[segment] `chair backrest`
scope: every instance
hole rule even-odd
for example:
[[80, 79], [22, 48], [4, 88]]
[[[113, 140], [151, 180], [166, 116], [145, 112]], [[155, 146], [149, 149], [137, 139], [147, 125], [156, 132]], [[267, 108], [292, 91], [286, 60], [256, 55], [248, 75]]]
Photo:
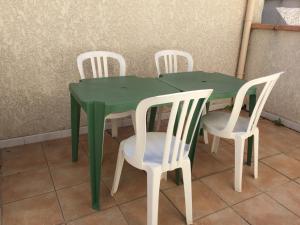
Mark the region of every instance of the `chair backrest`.
[[177, 56], [185, 57], [187, 61], [188, 65], [187, 71], [189, 72], [193, 71], [193, 59], [190, 53], [182, 51], [174, 50], [161, 50], [163, 51], [156, 52], [155, 55], [155, 60], [158, 76], [161, 74], [161, 71], [159, 61], [161, 57], [164, 57], [164, 66], [165, 70], [163, 73], [176, 73], [177, 71], [178, 62], [177, 60]]
[[149, 108], [156, 105], [167, 104], [171, 103], [172, 105], [168, 124], [166, 133], [166, 137], [163, 150], [162, 169], [165, 171], [176, 168], [176, 166], [183, 160], [184, 152], [190, 149], [186, 149], [187, 145], [188, 136], [193, 137], [195, 130], [203, 109], [207, 101], [213, 90], [211, 88], [206, 90], [201, 90], [177, 93], [147, 98], [141, 101], [138, 105], [136, 111], [136, 151], [133, 158], [133, 163], [139, 167], [143, 167], [143, 161], [146, 143], [146, 115]]
[[85, 79], [86, 77], [84, 72], [83, 63], [86, 60], [90, 60], [90, 63], [92, 68], [92, 72], [93, 78], [102, 77], [108, 77], [108, 58], [112, 58], [118, 61], [120, 68], [120, 76], [124, 76], [125, 75], [126, 67], [125, 60], [122, 55], [121, 55], [117, 53], [105, 51], [89, 51], [91, 52], [87, 52], [80, 54], [77, 58], [77, 64], [81, 79]]
[[283, 72], [280, 72], [275, 74], [255, 79], [249, 81], [242, 86], [238, 92], [237, 96], [236, 96], [233, 108], [230, 117], [226, 126], [223, 131], [228, 132], [233, 132], [234, 129], [236, 125], [236, 123], [240, 114], [244, 99], [246, 94], [251, 87], [256, 86], [261, 84], [264, 85], [255, 106], [249, 121], [247, 132], [252, 132], [257, 126], [258, 121], [260, 117], [262, 110], [266, 102], [269, 95], [270, 95], [271, 91], [275, 84], [278, 79]]

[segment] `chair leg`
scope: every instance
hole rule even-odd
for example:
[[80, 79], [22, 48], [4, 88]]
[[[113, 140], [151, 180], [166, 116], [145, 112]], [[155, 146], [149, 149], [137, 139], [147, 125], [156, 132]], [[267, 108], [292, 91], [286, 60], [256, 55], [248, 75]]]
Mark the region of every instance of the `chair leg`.
[[203, 136], [204, 142], [205, 144], [209, 144], [208, 133], [206, 129], [203, 129]]
[[256, 179], [258, 176], [258, 157], [259, 141], [259, 129], [257, 128], [254, 133], [254, 178]]
[[236, 138], [235, 139], [235, 176], [234, 183], [235, 191], [240, 192], [241, 192], [242, 188], [242, 181], [243, 165], [243, 161], [244, 149], [245, 139], [241, 138], [243, 137], [238, 137]]
[[212, 153], [216, 153], [218, 149], [220, 140], [220, 137], [216, 136], [214, 136], [213, 139], [211, 150]]
[[119, 150], [117, 162], [115, 172], [112, 188], [111, 193], [111, 195], [114, 195], [117, 191], [118, 188], [121, 175], [124, 162], [124, 158], [123, 151], [121, 148]]
[[[205, 144], [209, 144], [208, 133], [206, 129], [205, 130], [203, 126], [203, 136], [204, 142]], [[207, 106], [203, 108], [203, 115], [206, 115], [208, 110], [208, 107]]]
[[186, 214], [186, 223], [189, 224], [193, 224], [193, 220], [192, 205], [192, 198], [191, 179], [191, 169], [190, 160], [188, 159], [182, 168], [183, 175], [184, 191], [185, 198]]
[[118, 120], [116, 119], [112, 119], [111, 121], [111, 125], [112, 137], [114, 137], [114, 138], [118, 136]]
[[136, 119], [135, 112], [134, 110], [131, 114], [132, 123], [134, 130], [135, 135], [136, 133]]
[[161, 171], [159, 170], [150, 170], [148, 171], [147, 172], [147, 225], [157, 225], [158, 223], [158, 217], [159, 199], [159, 191], [160, 187]]

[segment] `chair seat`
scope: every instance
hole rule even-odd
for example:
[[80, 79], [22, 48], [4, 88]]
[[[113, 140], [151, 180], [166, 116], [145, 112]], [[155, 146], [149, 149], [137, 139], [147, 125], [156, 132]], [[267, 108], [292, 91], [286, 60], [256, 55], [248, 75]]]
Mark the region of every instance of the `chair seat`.
[[[146, 146], [143, 163], [147, 164], [153, 164], [158, 165], [162, 164], [163, 153], [166, 136], [166, 132], [149, 132], [145, 135], [147, 135], [146, 140]], [[133, 157], [135, 151], [136, 145], [136, 136], [134, 135], [127, 139], [122, 141], [125, 158], [129, 159]], [[184, 158], [189, 156], [188, 155], [189, 145], [185, 143], [184, 152]], [[175, 137], [173, 137], [171, 144], [171, 149], [174, 149], [173, 148]], [[171, 157], [170, 157], [169, 158], [169, 162], [171, 162]], [[171, 152], [170, 156], [172, 155], [172, 153]]]
[[[227, 112], [223, 112], [217, 111], [219, 112], [210, 112], [206, 115], [202, 117], [204, 118], [202, 119], [204, 126], [210, 131], [208, 132], [214, 133], [214, 131], [219, 132], [223, 130], [226, 126], [231, 115], [232, 114]], [[250, 118], [243, 117], [239, 117], [233, 131], [235, 133], [240, 133], [247, 132], [247, 130]]]

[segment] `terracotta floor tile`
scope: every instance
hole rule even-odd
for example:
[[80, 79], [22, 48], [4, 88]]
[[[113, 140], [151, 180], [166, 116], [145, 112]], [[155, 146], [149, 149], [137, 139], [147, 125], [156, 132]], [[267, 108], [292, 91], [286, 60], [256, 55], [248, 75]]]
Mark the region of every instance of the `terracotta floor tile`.
[[[111, 137], [111, 135], [106, 132], [108, 131], [104, 132], [104, 142], [103, 149], [104, 149], [103, 153], [105, 157], [108, 154], [117, 154], [119, 147], [119, 143], [117, 139]], [[80, 145], [81, 149], [88, 154], [88, 141], [87, 136], [83, 136], [86, 138], [81, 138]], [[119, 129], [121, 129], [120, 127]]]
[[5, 149], [1, 151], [2, 153], [2, 175], [8, 175], [26, 171], [39, 169], [45, 167], [47, 167], [46, 161], [42, 150], [41, 144], [31, 144], [29, 145], [25, 145], [17, 147]]
[[134, 130], [132, 126], [129, 126], [125, 127], [120, 127], [118, 131], [118, 137], [115, 139], [118, 140], [119, 142], [121, 141], [133, 135], [134, 135]]
[[213, 157], [211, 153], [204, 149], [209, 147], [206, 147], [208, 146], [203, 144], [199, 146], [199, 143], [196, 150], [195, 157], [192, 171], [192, 175], [197, 178], [205, 176], [219, 172], [224, 170], [229, 167], [227, 167]]
[[268, 224], [277, 225], [300, 225], [300, 218], [299, 218], [265, 194], [260, 195], [255, 197], [238, 204], [233, 207], [236, 211], [252, 225], [264, 225]]
[[120, 211], [117, 207], [114, 207], [109, 209], [101, 211], [101, 212], [94, 213], [85, 217], [78, 219], [67, 224], [68, 225], [114, 225], [127, 225], [125, 219]]
[[[65, 141], [63, 142], [56, 142], [53, 141], [49, 142], [43, 143], [43, 149], [45, 153], [47, 161], [48, 161], [49, 167], [57, 167], [62, 166], [68, 164], [72, 164], [71, 144]], [[82, 148], [79, 148], [78, 155], [79, 161], [87, 161], [87, 157], [85, 153], [83, 152]]]
[[49, 168], [53, 179], [54, 185], [56, 190], [67, 187], [73, 186], [79, 184], [80, 184], [89, 180], [89, 166], [87, 162], [78, 162], [80, 161], [69, 164], [67, 164], [63, 166], [53, 168]]
[[[85, 183], [80, 185], [79, 185], [57, 191], [57, 193], [61, 206], [64, 216], [66, 220], [72, 220], [87, 215], [96, 211], [92, 209], [91, 204], [91, 200], [90, 183]], [[101, 210], [111, 207], [115, 205], [114, 199], [110, 196], [110, 192], [105, 185], [101, 184]]]
[[61, 138], [50, 140], [45, 141], [41, 144], [46, 145], [52, 146], [51, 145], [57, 146], [62, 145], [71, 145], [71, 137], [64, 137], [66, 138]]
[[254, 196], [261, 192], [259, 190], [249, 179], [253, 179], [252, 177], [250, 178], [244, 175], [243, 174], [242, 192], [236, 192], [234, 189], [234, 173], [232, 169], [228, 171], [223, 172], [207, 177], [200, 179], [206, 184], [225, 201], [229, 204], [231, 205], [239, 202], [246, 199]]
[[[147, 182], [146, 173], [140, 170], [135, 170], [137, 171], [131, 172], [129, 176], [128, 174], [122, 173], [118, 190], [113, 196], [117, 203], [120, 204], [126, 202], [142, 197], [146, 195], [147, 187]], [[111, 178], [104, 179], [104, 182], [109, 189], [110, 191], [111, 189], [112, 184], [113, 180], [113, 177], [109, 177]]]
[[168, 119], [164, 119], [163, 121], [162, 119], [160, 125], [156, 122], [155, 126], [156, 124], [155, 131], [163, 132], [166, 132], [167, 130], [168, 123]]
[[253, 163], [251, 167], [247, 166], [244, 167], [245, 171], [243, 175], [249, 177], [249, 181], [255, 185], [258, 188], [263, 191], [269, 190], [271, 188], [288, 182], [289, 180], [288, 178], [266, 165], [259, 162], [258, 169], [258, 178], [254, 180], [253, 173]]
[[[145, 225], [147, 220], [147, 200], [145, 196], [144, 198], [138, 199], [120, 206], [121, 210], [127, 221], [129, 225]], [[168, 200], [164, 195], [160, 194], [159, 198], [158, 219], [158, 224], [171, 225], [182, 225], [186, 224], [185, 219]]]
[[287, 156], [295, 159], [299, 161], [300, 161], [300, 146], [299, 148], [291, 151], [285, 154], [287, 155]]
[[[279, 154], [281, 153], [280, 151], [276, 150], [276, 149], [269, 146], [264, 146], [266, 145], [261, 142], [262, 137], [260, 137], [259, 150], [259, 154], [258, 156], [259, 160], [264, 158]], [[244, 162], [246, 162], [248, 153], [248, 142], [247, 139], [245, 143], [244, 156]], [[252, 163], [253, 161], [253, 155], [252, 157]]]
[[236, 213], [230, 208], [225, 208], [227, 209], [224, 209], [215, 213], [209, 215], [199, 220], [194, 221], [193, 225], [248, 225], [248, 223], [244, 220]]
[[273, 145], [268, 144], [270, 143], [266, 140], [263, 139], [265, 138], [260, 136], [259, 151], [259, 159], [265, 158], [273, 155], [279, 154], [281, 152], [275, 147], [271, 146]]
[[177, 186], [176, 181], [176, 176], [175, 171], [169, 171], [167, 176], [167, 180], [163, 179], [161, 179], [160, 185], [160, 189], [163, 190], [168, 189], [174, 187], [176, 187]]
[[79, 137], [79, 142], [85, 141], [86, 143], [88, 140], [88, 134], [86, 133], [82, 134], [80, 134]]
[[[234, 140], [232, 139], [220, 139], [227, 143], [233, 146], [234, 146]], [[210, 143], [211, 143], [211, 142], [210, 141]]]
[[[275, 155], [280, 153], [281, 152], [272, 146], [270, 146], [268, 141], [264, 140], [264, 136], [263, 138], [261, 134], [260, 138], [259, 149], [259, 159], [265, 158], [269, 156]], [[231, 147], [227, 147], [226, 151], [230, 150], [231, 153], [232, 151], [232, 157], [230, 158], [233, 162], [234, 160], [234, 140], [228, 139], [222, 139], [225, 143], [229, 143]], [[244, 161], [246, 161], [247, 157], [248, 143], [247, 139], [245, 142]], [[221, 144], [220, 145], [221, 147]]]
[[287, 153], [293, 150], [299, 149], [300, 147], [300, 142], [299, 140], [300, 134], [284, 127], [274, 127], [273, 130], [269, 129], [265, 132], [261, 132], [261, 137], [262, 135], [261, 141], [264, 145], [265, 146], [270, 148], [275, 149], [281, 152]]
[[28, 155], [30, 155], [40, 153], [42, 147], [41, 143], [33, 143], [35, 144], [30, 144], [17, 146], [3, 149], [1, 150], [1, 154], [2, 160], [8, 160], [23, 157], [28, 157]]
[[[108, 178], [113, 178], [115, 173], [115, 169], [117, 161], [117, 153], [113, 154], [106, 155], [103, 157], [102, 168], [102, 177], [103, 179]], [[125, 175], [125, 176], [130, 174], [130, 172], [135, 171], [137, 171], [137, 169], [133, 167], [125, 161], [123, 167], [122, 172], [122, 176]]]
[[5, 203], [23, 199], [26, 198], [45, 193], [52, 191], [54, 189], [48, 168], [38, 170], [15, 174], [3, 177], [2, 180], [1, 190], [2, 192], [2, 201]]
[[[226, 204], [211, 190], [204, 184], [200, 181], [196, 181], [192, 182], [192, 188], [193, 210], [193, 216], [194, 220], [209, 214], [226, 207]], [[185, 205], [184, 192], [183, 185], [179, 186], [165, 191], [164, 192], [170, 201], [172, 201], [175, 206], [179, 209], [181, 213], [185, 215]]]
[[222, 140], [220, 143], [219, 148], [217, 152], [218, 153], [211, 153], [213, 157], [223, 164], [226, 168], [230, 168], [234, 167], [234, 146], [230, 144], [225, 141]]
[[292, 179], [295, 178], [300, 177], [300, 162], [283, 154], [279, 154], [279, 155], [272, 156], [262, 160], [265, 163], [276, 170]]
[[268, 192], [273, 199], [275, 199], [287, 208], [299, 216], [300, 216], [300, 185], [294, 182], [290, 182], [288, 183], [272, 189], [272, 190]]
[[56, 225], [60, 224], [64, 222], [62, 216], [56, 196], [54, 192], [50, 193], [16, 202], [8, 204], [3, 206], [3, 224], [8, 225]]

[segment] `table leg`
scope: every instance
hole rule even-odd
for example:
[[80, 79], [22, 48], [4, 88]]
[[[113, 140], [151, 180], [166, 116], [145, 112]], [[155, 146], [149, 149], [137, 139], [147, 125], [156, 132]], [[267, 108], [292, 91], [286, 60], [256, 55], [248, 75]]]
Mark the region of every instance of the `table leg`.
[[[254, 136], [252, 136], [248, 138], [248, 144], [247, 161], [247, 165], [251, 166], [252, 154], [253, 148]], [[255, 106], [256, 102], [256, 94], [253, 94], [249, 96], [249, 116], [251, 116]]]
[[150, 115], [148, 128], [148, 132], [152, 132], [154, 131], [155, 121], [157, 109], [157, 107], [151, 107], [150, 111]]
[[81, 107], [80, 105], [72, 95], [71, 96], [71, 131], [72, 149], [72, 161], [74, 162], [78, 160], [78, 149], [79, 137], [80, 119], [80, 113]]
[[[199, 119], [198, 123], [196, 124], [195, 124], [200, 111], [201, 107], [203, 103], [203, 100], [199, 100], [199, 102], [197, 105], [191, 124], [191, 128], [188, 135], [187, 142], [191, 144], [190, 149], [189, 156], [191, 163], [191, 170], [193, 165], [195, 154], [197, 143], [198, 138], [200, 131], [201, 116]], [[176, 170], [176, 182], [178, 186], [181, 182], [181, 170], [177, 169]], [[195, 128], [195, 132], [194, 134], [192, 133], [193, 129], [194, 128]], [[196, 129], [195, 127], [196, 125]]]
[[[210, 102], [207, 101], [205, 108], [206, 109], [206, 113], [210, 112], [209, 111]], [[204, 132], [203, 128], [201, 128], [199, 134], [201, 135], [199, 136], [204, 136]]]
[[200, 118], [195, 131], [195, 134], [192, 140], [190, 149], [189, 156], [191, 163], [191, 168], [192, 170], [194, 160], [195, 154], [197, 143], [198, 138], [200, 130], [200, 128], [201, 118]]
[[[182, 169], [180, 168], [179, 170], [179, 168], [175, 170], [175, 174], [176, 176], [175, 180], [177, 185], [180, 185], [181, 184], [182, 174]], [[174, 125], [173, 134], [175, 137], [176, 135], [177, 129], [179, 120], [179, 116], [181, 112], [181, 107], [179, 107], [175, 121]]]
[[100, 187], [101, 167], [103, 148], [103, 136], [104, 132], [105, 114], [105, 105], [101, 103], [96, 103], [87, 105], [88, 127], [88, 139], [89, 155], [90, 175], [92, 204], [92, 208], [98, 210], [100, 209]]

